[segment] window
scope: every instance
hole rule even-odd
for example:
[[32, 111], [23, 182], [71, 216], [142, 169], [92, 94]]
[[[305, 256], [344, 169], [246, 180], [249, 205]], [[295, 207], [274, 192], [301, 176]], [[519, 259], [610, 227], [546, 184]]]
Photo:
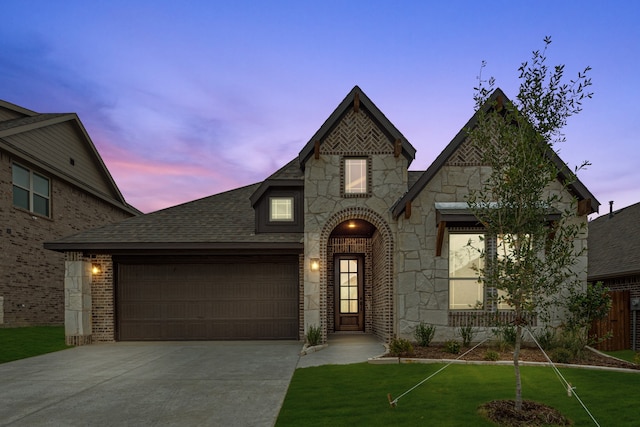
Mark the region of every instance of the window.
[[[481, 306], [487, 311], [504, 310], [510, 310], [514, 308], [503, 300], [507, 292], [491, 287], [485, 288], [480, 276], [480, 270], [484, 268], [484, 260], [481, 256], [481, 252], [486, 252], [487, 256], [500, 259], [506, 254], [512, 254], [513, 250], [507, 242], [512, 242], [512, 239], [506, 239], [500, 236], [496, 237], [489, 236], [479, 233], [451, 234], [449, 236], [449, 270], [450, 310], [466, 310], [475, 309]], [[485, 291], [489, 298], [485, 300]]]
[[293, 197], [271, 197], [270, 200], [270, 209], [269, 220], [278, 222], [279, 221], [287, 221], [291, 222], [294, 221], [293, 206]]
[[344, 194], [366, 194], [368, 190], [367, 183], [367, 159], [363, 158], [348, 158], [344, 160]]
[[49, 216], [50, 212], [50, 186], [49, 179], [37, 173], [18, 165], [12, 164], [13, 191], [13, 205], [44, 216]]
[[484, 235], [480, 233], [469, 233], [465, 234], [449, 234], [449, 289], [450, 309], [459, 310], [467, 310], [477, 308], [479, 303], [484, 304], [484, 288], [479, 276], [479, 270], [484, 267], [483, 259], [480, 254], [484, 251]]

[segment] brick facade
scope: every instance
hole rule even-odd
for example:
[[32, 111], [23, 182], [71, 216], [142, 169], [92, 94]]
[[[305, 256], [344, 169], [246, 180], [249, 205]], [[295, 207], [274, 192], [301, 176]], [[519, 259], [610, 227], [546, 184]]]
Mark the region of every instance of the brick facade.
[[76, 188], [42, 171], [37, 171], [50, 179], [51, 189], [51, 217], [47, 218], [13, 206], [12, 161], [18, 161], [4, 152], [0, 152], [0, 218], [3, 246], [0, 255], [0, 297], [3, 297], [3, 326], [42, 325], [61, 325], [64, 321], [64, 254], [43, 249], [43, 243], [85, 230], [124, 219], [132, 215], [105, 201]]

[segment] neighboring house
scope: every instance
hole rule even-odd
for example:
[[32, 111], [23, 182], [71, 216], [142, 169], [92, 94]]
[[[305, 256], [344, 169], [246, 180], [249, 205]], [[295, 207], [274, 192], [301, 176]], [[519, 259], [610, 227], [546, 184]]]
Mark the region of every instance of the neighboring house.
[[[67, 254], [66, 286], [79, 302], [68, 315], [68, 343], [124, 340], [236, 339], [302, 339], [309, 326], [320, 326], [324, 340], [329, 333], [344, 331], [367, 332], [389, 341], [394, 336], [410, 337], [419, 321], [436, 324], [441, 338], [451, 336], [461, 321], [483, 317], [468, 309], [492, 290], [484, 289], [468, 266], [479, 254], [466, 251], [469, 238], [477, 241], [484, 231], [464, 203], [470, 188], [478, 188], [488, 171], [476, 149], [466, 142], [466, 127], [474, 124], [474, 117], [425, 172], [409, 172], [416, 150], [360, 89], [355, 87], [295, 157], [265, 181], [51, 242], [46, 247]], [[598, 210], [598, 202], [578, 180], [569, 189], [580, 201], [575, 220], [585, 222], [587, 214]], [[103, 273], [87, 277], [91, 262], [99, 262]], [[586, 256], [580, 258], [579, 276], [586, 284]], [[487, 315], [496, 309], [486, 304]], [[551, 191], [563, 191], [560, 183]]]
[[49, 324], [63, 324], [65, 319], [64, 272], [63, 255], [43, 249], [43, 243], [77, 232], [124, 219], [141, 213], [126, 203], [76, 114], [40, 114], [0, 100], [0, 213], [2, 249], [0, 253], [0, 326], [13, 326]]
[[[633, 348], [637, 350], [640, 346], [640, 316], [638, 312], [640, 308], [640, 202], [613, 212], [612, 201], [610, 213], [599, 217], [589, 223], [589, 230], [588, 245], [589, 249], [588, 280], [592, 282], [601, 282], [613, 292], [613, 305], [606, 323], [605, 332], [614, 331], [614, 337], [602, 343], [601, 348], [608, 350], [616, 350]], [[634, 318], [637, 323], [634, 328]], [[635, 338], [632, 334], [635, 329]]]

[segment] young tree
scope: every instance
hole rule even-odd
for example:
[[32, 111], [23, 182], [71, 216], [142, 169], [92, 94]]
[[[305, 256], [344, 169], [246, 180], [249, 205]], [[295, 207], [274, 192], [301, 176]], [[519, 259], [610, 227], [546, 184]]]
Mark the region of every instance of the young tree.
[[568, 83], [563, 83], [564, 66], [560, 65], [550, 69], [546, 64], [546, 51], [552, 39], [546, 37], [543, 51], [534, 51], [531, 63], [525, 61], [519, 68], [521, 82], [516, 99], [512, 102], [507, 100], [500, 90], [494, 90], [494, 78], [484, 81], [479, 76], [479, 85], [475, 89], [477, 120], [467, 135], [483, 154], [483, 163], [492, 170], [480, 189], [470, 193], [468, 200], [470, 208], [486, 229], [486, 234], [496, 241], [497, 256], [491, 256], [486, 250], [484, 268], [479, 272], [486, 286], [498, 290], [496, 298], [511, 305], [515, 316], [516, 340], [513, 360], [516, 380], [516, 410], [522, 410], [522, 394], [519, 359], [523, 328], [531, 318], [545, 309], [550, 302], [550, 297], [564, 290], [582, 285], [572, 268], [582, 252], [573, 242], [584, 230], [587, 222], [576, 217], [576, 206], [562, 189], [570, 184], [576, 177], [558, 158], [554, 145], [565, 140], [561, 130], [569, 117], [580, 112], [583, 100], [592, 96], [587, 90], [591, 83], [587, 75], [589, 67]]

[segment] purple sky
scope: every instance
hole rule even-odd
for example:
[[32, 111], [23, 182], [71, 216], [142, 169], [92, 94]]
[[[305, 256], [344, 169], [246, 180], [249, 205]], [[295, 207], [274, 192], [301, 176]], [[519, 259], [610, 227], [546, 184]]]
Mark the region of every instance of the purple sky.
[[640, 133], [640, 23], [640, 2], [628, 1], [545, 1], [528, 2], [428, 1], [399, 2], [395, 1], [154, 1], [112, 0], [108, 2], [32, 0], [3, 2], [3, 24], [0, 28], [0, 98], [38, 112], [77, 112], [128, 202], [143, 211], [148, 212], [262, 180], [294, 157], [354, 85], [358, 84], [418, 150], [411, 169], [424, 171], [473, 114], [473, 90], [482, 60], [488, 61], [483, 76], [493, 75], [507, 95], [515, 98], [519, 63], [529, 59], [532, 50], [542, 48], [544, 35], [552, 36], [548, 65], [566, 64], [566, 77], [572, 78], [587, 65], [591, 66], [594, 96], [564, 130], [568, 141], [558, 147], [562, 158], [571, 168], [587, 159], [594, 164], [578, 176], [602, 203], [600, 213], [608, 212], [608, 200], [614, 200], [617, 209], [640, 201], [640, 158], [637, 137]]

